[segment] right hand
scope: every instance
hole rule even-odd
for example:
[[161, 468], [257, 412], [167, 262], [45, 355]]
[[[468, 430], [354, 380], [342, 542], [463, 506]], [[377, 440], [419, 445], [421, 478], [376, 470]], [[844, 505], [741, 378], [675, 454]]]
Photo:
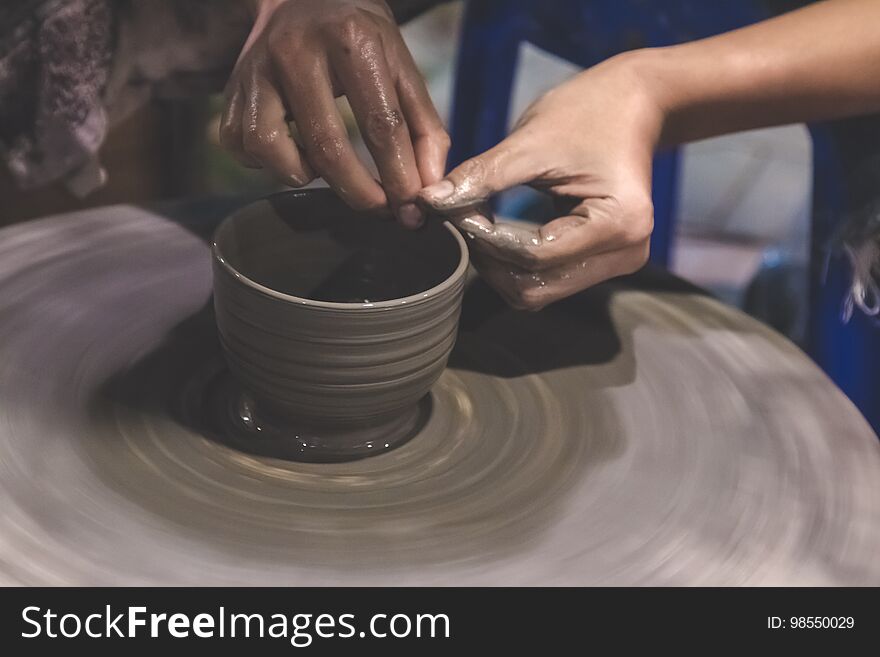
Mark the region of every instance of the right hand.
[[[384, 0], [258, 0], [255, 23], [226, 88], [226, 108], [220, 125], [220, 142], [246, 166], [268, 168], [285, 184], [300, 188], [319, 175], [354, 209], [377, 209], [388, 206], [405, 226], [416, 227], [423, 222], [423, 213], [414, 202], [420, 189], [442, 179], [449, 140], [418, 70], [402, 38], [392, 12]], [[335, 96], [346, 95], [381, 177], [381, 186], [357, 157], [335, 103]], [[297, 139], [292, 138], [287, 124], [290, 118], [296, 123]]]
[[[646, 264], [653, 221], [651, 194], [651, 168], [653, 151], [659, 139], [665, 116], [650, 80], [641, 69], [642, 54], [634, 53], [607, 60], [560, 85], [529, 108], [506, 139], [486, 152], [468, 160], [447, 175], [444, 180], [421, 191], [420, 200], [435, 212], [441, 213], [471, 237], [471, 259], [484, 278], [514, 307], [535, 310], [608, 279], [633, 272]], [[535, 230], [504, 222], [495, 223], [484, 203], [493, 195], [523, 183], [548, 193], [555, 201], [560, 216]]]

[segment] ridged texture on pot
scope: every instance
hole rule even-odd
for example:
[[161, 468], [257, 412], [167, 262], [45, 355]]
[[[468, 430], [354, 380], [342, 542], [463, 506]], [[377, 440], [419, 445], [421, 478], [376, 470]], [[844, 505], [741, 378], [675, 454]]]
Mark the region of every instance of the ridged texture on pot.
[[214, 301], [219, 333], [230, 369], [256, 397], [281, 411], [321, 423], [328, 421], [355, 421], [392, 414], [423, 397], [443, 371], [456, 337], [465, 276], [436, 296], [394, 308], [361, 308], [346, 310], [289, 303], [244, 285], [215, 259], [214, 266], [215, 290]]
[[315, 424], [349, 424], [387, 418], [422, 399], [443, 371], [456, 339], [466, 271], [466, 248], [456, 230], [447, 224], [449, 235], [440, 230], [437, 248], [455, 250], [456, 269], [445, 282], [428, 293], [396, 304], [316, 304], [272, 293], [247, 280], [222, 261], [222, 249], [219, 245], [214, 252], [214, 302], [218, 331], [230, 369], [256, 400], [272, 410]]

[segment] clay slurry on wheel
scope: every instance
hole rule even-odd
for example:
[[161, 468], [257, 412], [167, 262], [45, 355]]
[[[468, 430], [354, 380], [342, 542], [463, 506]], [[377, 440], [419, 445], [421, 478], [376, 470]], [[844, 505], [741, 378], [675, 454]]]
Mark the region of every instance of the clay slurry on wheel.
[[705, 296], [636, 277], [614, 286], [604, 285], [536, 314], [511, 312], [481, 283], [467, 289], [459, 337], [447, 368], [433, 387], [431, 412], [422, 430], [399, 449], [359, 461], [325, 464], [302, 463], [246, 451], [202, 433], [179, 414], [180, 395], [205, 363], [220, 360], [210, 315], [211, 259], [204, 227], [124, 206], [51, 218], [0, 230], [0, 496], [0, 582], [7, 584], [475, 585], [564, 584], [879, 584], [880, 575], [880, 449], [870, 428], [848, 401], [798, 349], [767, 328]]

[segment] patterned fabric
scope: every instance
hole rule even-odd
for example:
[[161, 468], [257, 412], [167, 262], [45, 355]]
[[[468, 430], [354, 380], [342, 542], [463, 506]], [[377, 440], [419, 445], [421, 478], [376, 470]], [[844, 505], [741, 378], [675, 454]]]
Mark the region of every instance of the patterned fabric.
[[10, 170], [19, 185], [25, 189], [35, 188], [75, 171], [92, 157], [102, 142], [107, 130], [107, 117], [101, 102], [101, 94], [107, 79], [113, 44], [113, 19], [108, 0], [6, 0], [0, 8], [0, 148]]
[[95, 156], [110, 127], [151, 98], [160, 95], [196, 95], [220, 90], [240, 51], [252, 21], [243, 0], [4, 0], [0, 4], [0, 154], [21, 189], [34, 189], [62, 179], [75, 194], [86, 195], [107, 179]]

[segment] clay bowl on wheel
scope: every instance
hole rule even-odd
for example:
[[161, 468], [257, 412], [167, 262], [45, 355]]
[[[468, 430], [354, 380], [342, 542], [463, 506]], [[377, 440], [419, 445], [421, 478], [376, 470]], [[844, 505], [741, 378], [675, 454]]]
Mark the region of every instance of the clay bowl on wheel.
[[213, 247], [214, 302], [220, 339], [230, 371], [259, 406], [276, 415], [310, 427], [345, 427], [378, 425], [417, 405], [440, 376], [455, 342], [468, 261], [467, 246], [459, 233], [451, 225], [429, 220], [419, 231], [406, 231], [386, 216], [351, 210], [328, 189], [281, 193], [245, 207], [226, 219], [215, 232]]

